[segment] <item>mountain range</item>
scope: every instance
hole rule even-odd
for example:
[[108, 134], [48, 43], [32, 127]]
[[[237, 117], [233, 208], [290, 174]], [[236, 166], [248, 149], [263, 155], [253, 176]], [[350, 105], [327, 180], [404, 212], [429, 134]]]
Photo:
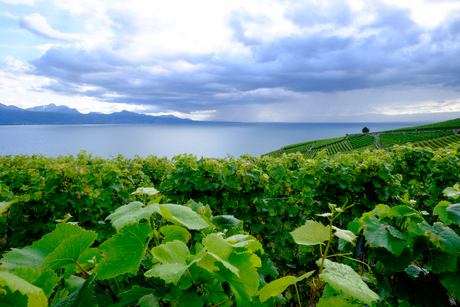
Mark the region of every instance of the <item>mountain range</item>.
[[5, 105], [0, 103], [0, 125], [39, 125], [70, 124], [169, 124], [194, 123], [189, 119], [182, 119], [171, 115], [163, 116], [153, 116], [126, 111], [117, 112], [110, 114], [105, 114], [94, 112], [83, 114], [76, 109], [70, 108], [66, 106], [51, 104], [23, 109], [10, 105]]

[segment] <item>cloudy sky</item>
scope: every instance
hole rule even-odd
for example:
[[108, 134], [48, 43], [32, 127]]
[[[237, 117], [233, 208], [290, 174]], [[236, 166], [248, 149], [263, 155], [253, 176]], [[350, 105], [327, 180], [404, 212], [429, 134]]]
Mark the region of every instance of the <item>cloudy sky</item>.
[[272, 122], [358, 122], [381, 121], [436, 121], [460, 117], [460, 1], [426, 0], [339, 0], [335, 1], [243, 0], [175, 0], [161, 1], [75, 0], [0, 0], [0, 103], [24, 108], [52, 103], [69, 106], [85, 113], [92, 111], [110, 113], [124, 109], [154, 115], [172, 114], [180, 117], [200, 120]]

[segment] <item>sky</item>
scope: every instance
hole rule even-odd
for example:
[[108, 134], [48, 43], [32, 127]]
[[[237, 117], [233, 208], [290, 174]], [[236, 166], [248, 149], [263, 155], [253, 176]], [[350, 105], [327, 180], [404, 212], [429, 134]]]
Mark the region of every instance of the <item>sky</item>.
[[278, 0], [173, 0], [163, 1], [75, 0], [0, 0], [0, 103], [25, 108], [53, 103], [78, 109], [81, 113], [96, 112], [110, 113], [125, 110], [153, 115], [170, 115], [197, 120], [251, 122], [356, 122], [419, 121], [432, 122], [460, 117], [460, 1], [436, 0], [338, 0], [300, 1]]

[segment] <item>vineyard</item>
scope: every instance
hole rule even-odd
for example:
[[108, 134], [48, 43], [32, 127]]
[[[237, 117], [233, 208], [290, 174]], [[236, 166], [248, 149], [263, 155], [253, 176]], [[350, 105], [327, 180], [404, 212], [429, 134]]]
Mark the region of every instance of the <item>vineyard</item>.
[[[177, 156], [172, 160], [154, 157], [129, 159], [121, 156], [106, 160], [86, 154], [49, 158], [41, 156], [0, 156], [0, 306], [113, 306], [196, 306], [200, 307], [225, 306], [403, 306], [426, 307], [449, 306], [460, 298], [460, 211], [459, 207], [460, 147], [457, 143], [459, 135], [436, 139], [451, 142], [448, 147], [435, 150], [425, 147], [398, 147], [370, 152], [366, 151], [328, 157], [325, 151], [318, 151], [316, 159], [308, 159], [301, 153], [278, 157], [200, 158], [190, 155]], [[326, 145], [344, 150], [345, 138]]]
[[303, 154], [305, 158], [310, 159], [315, 158], [319, 152], [324, 151], [327, 156], [334, 156], [341, 153], [361, 152], [366, 150], [383, 149], [388, 149], [396, 145], [402, 145], [411, 143], [415, 146], [428, 146], [435, 149], [445, 147], [454, 142], [458, 142], [458, 139], [454, 137], [460, 129], [460, 119], [453, 120], [420, 126], [410, 127], [386, 131], [347, 135], [343, 137], [311, 141], [288, 145], [278, 150], [265, 154], [266, 156], [277, 157], [287, 154], [299, 153]]

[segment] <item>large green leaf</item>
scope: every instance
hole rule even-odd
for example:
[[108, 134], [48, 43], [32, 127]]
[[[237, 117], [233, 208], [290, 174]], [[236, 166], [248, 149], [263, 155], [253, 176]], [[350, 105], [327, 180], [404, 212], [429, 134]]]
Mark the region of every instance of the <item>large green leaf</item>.
[[60, 279], [52, 270], [47, 270], [43, 271], [38, 268], [24, 267], [19, 267], [14, 271], [14, 275], [15, 275], [23, 279], [37, 287], [42, 289], [45, 295], [49, 298], [52, 293], [54, 288]]
[[398, 205], [400, 206], [391, 207], [391, 208], [388, 213], [389, 213], [389, 215], [397, 217], [398, 216], [402, 216], [400, 217], [407, 216], [413, 216], [417, 215], [417, 211], [414, 209], [410, 207], [403, 205]]
[[440, 281], [443, 286], [451, 293], [456, 297], [459, 298], [460, 296], [460, 275], [457, 273], [453, 273], [447, 272], [449, 273], [443, 273], [440, 277]]
[[191, 255], [186, 245], [182, 241], [175, 241], [166, 243], [156, 247], [151, 250], [152, 257], [161, 263], [155, 265], [152, 269], [148, 270], [145, 274], [146, 277], [158, 277], [164, 280], [168, 283], [172, 283], [177, 284], [180, 278], [186, 271], [189, 266], [186, 261]]
[[50, 233], [45, 235], [39, 240], [35, 242], [30, 246], [20, 249], [13, 248], [12, 251], [6, 253], [0, 261], [1, 264], [8, 269], [13, 269], [17, 267], [24, 267], [41, 268], [42, 265], [46, 257], [53, 251], [65, 240], [73, 236], [82, 234], [85, 231], [78, 226], [65, 223], [60, 223], [55, 227], [57, 228]]
[[175, 225], [166, 225], [161, 228], [161, 233], [163, 234], [164, 238], [162, 243], [165, 243], [177, 240], [187, 243], [191, 239], [191, 235], [189, 231], [183, 227]]
[[117, 234], [102, 244], [99, 248], [104, 254], [105, 256], [98, 264], [95, 269], [97, 273], [97, 279], [101, 280], [104, 279], [112, 278], [125, 273], [130, 273], [135, 275], [139, 269], [140, 263], [145, 254], [148, 245], [147, 238], [151, 231], [149, 224], [133, 224], [123, 227], [118, 235]]
[[446, 208], [446, 210], [449, 214], [449, 218], [455, 222], [455, 223], [460, 224], [460, 204], [452, 204]]
[[238, 268], [240, 276], [236, 275], [222, 265], [221, 263], [217, 262], [217, 264], [220, 268], [220, 271], [214, 271], [213, 274], [219, 281], [228, 283], [235, 297], [238, 306], [250, 306], [253, 297], [258, 290], [259, 278], [257, 271], [250, 261], [251, 253], [237, 254], [232, 253], [229, 257], [229, 262], [237, 268]]
[[[375, 292], [371, 291], [361, 278], [351, 267], [325, 259], [323, 270], [319, 277], [329, 284], [332, 288], [338, 292], [342, 292], [346, 295], [364, 302], [369, 305], [374, 301], [381, 299]], [[318, 259], [317, 266], [321, 266], [321, 259]]]
[[83, 282], [79, 288], [72, 293], [65, 299], [61, 301], [53, 307], [79, 307], [84, 302], [87, 297], [92, 298], [92, 294], [94, 291], [94, 287], [90, 287], [90, 284], [94, 281], [95, 277], [94, 275], [93, 275], [84, 282]]
[[2, 295], [1, 298], [0, 303], [0, 307], [13, 307], [11, 306], [18, 307], [28, 307], [28, 299], [27, 295], [23, 294], [22, 294], [18, 291], [13, 292], [15, 293], [7, 293], [6, 295]]
[[44, 268], [50, 268], [54, 270], [70, 264], [75, 264], [82, 253], [88, 249], [93, 243], [97, 237], [97, 233], [93, 231], [85, 231], [77, 236], [73, 236], [66, 239], [53, 251], [46, 257], [42, 266]]
[[209, 271], [218, 269], [214, 266], [214, 262], [217, 261], [221, 263], [228, 269], [238, 276], [239, 276], [238, 268], [237, 268], [227, 261], [229, 256], [232, 252], [233, 248], [231, 244], [220, 236], [216, 234], [210, 234], [202, 240], [202, 244], [206, 249], [206, 253], [203, 258], [198, 264]]
[[398, 230], [392, 226], [385, 224], [381, 224], [377, 218], [373, 216], [364, 216], [363, 223], [364, 235], [367, 241], [375, 246], [382, 247], [386, 249], [395, 255], [399, 256], [408, 244], [406, 241], [407, 237], [402, 233]]
[[28, 299], [28, 307], [48, 307], [48, 301], [42, 289], [39, 288], [19, 277], [12, 274], [6, 272], [0, 271], [0, 287], [7, 288], [13, 293], [17, 291], [23, 295], [27, 295]]
[[224, 302], [227, 302], [224, 304], [219, 306], [228, 307], [232, 306], [232, 302], [227, 300], [230, 298], [228, 296], [223, 288], [222, 283], [215, 279], [213, 279], [204, 284], [204, 291], [209, 297], [212, 300], [213, 304], [220, 304]]
[[106, 220], [111, 220], [112, 224], [118, 231], [127, 225], [138, 223], [140, 220], [144, 219], [149, 220], [154, 212], [161, 214], [158, 204], [153, 204], [148, 206], [144, 208], [142, 203], [138, 201], [135, 201], [123, 206], [122, 206], [115, 210], [115, 212], [107, 216]]
[[419, 224], [421, 229], [425, 230], [425, 234], [429, 237], [431, 242], [437, 247], [446, 252], [453, 255], [457, 254], [460, 250], [460, 238], [451, 228], [444, 226], [444, 224], [439, 222], [435, 222], [432, 226], [425, 224]]
[[266, 285], [257, 292], [257, 295], [259, 295], [259, 298], [262, 303], [264, 302], [271, 297], [277, 296], [279, 294], [286, 290], [287, 287], [296, 283], [296, 277], [292, 276], [287, 276], [280, 278], [273, 281]]
[[159, 206], [161, 211], [163, 218], [173, 223], [178, 225], [187, 227], [188, 229], [192, 229], [197, 230], [209, 227], [208, 223], [203, 219], [202, 219], [200, 215], [193, 211], [191, 208], [180, 205], [172, 204], [164, 204]]
[[448, 208], [451, 204], [451, 203], [446, 201], [442, 201], [438, 203], [433, 210], [433, 215], [438, 215], [440, 221], [447, 225], [451, 224], [453, 222], [449, 217], [449, 212], [447, 212], [447, 206]]
[[310, 220], [302, 226], [296, 229], [290, 233], [297, 244], [306, 245], [313, 245], [322, 244], [329, 239], [330, 235], [330, 226], [324, 226], [322, 223]]
[[212, 253], [225, 260], [228, 259], [229, 255], [232, 253], [233, 249], [232, 245], [226, 240], [217, 234], [211, 234], [207, 236], [202, 240], [203, 247], [204, 245], [207, 249], [207, 251]]

